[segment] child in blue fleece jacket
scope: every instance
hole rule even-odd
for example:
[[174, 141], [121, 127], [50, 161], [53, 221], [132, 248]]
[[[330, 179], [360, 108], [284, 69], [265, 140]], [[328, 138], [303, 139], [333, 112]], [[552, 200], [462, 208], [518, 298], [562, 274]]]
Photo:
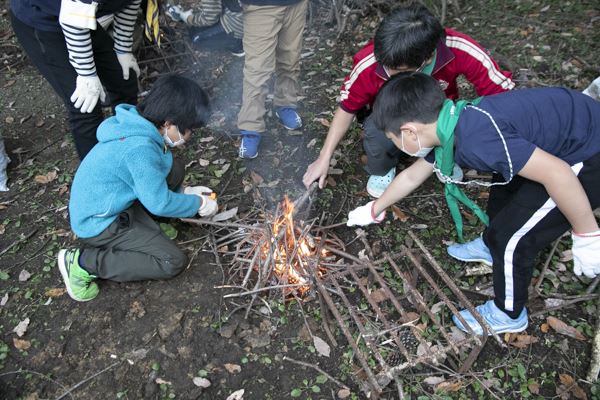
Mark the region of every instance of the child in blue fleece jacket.
[[182, 271], [187, 261], [185, 254], [164, 234], [149, 214], [166, 217], [190, 217], [194, 215], [209, 216], [217, 211], [217, 202], [210, 197], [211, 189], [199, 186], [181, 189], [185, 171], [183, 164], [174, 159], [168, 148], [182, 145], [191, 135], [191, 130], [204, 125], [209, 115], [209, 103], [207, 95], [195, 82], [179, 76], [168, 76], [158, 80], [138, 107], [126, 104], [117, 105], [115, 116], [106, 119], [98, 128], [97, 137], [99, 142], [82, 161], [73, 181], [69, 206], [71, 228], [84, 245], [80, 248], [59, 251], [58, 265], [69, 295], [76, 301], [88, 301], [96, 297], [99, 289], [94, 280], [98, 278], [122, 281], [171, 278]]

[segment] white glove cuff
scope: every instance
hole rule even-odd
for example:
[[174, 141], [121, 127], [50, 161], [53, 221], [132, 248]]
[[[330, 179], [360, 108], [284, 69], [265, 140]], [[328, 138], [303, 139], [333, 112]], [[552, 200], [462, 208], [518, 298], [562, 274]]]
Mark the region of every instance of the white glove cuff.
[[572, 234], [577, 237], [599, 237], [600, 235], [600, 230], [596, 231], [587, 233], [582, 233], [580, 234], [573, 231]]
[[374, 212], [374, 208], [375, 202], [374, 200], [371, 205], [371, 211], [370, 209], [371, 217], [376, 223], [380, 223], [384, 220], [385, 216], [385, 210], [378, 215], [376, 216]]

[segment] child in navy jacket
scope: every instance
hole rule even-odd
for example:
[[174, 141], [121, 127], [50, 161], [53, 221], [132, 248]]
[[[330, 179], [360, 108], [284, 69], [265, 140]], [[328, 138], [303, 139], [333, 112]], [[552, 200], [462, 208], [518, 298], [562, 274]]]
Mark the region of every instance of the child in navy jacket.
[[[435, 80], [419, 72], [392, 78], [379, 93], [374, 109], [376, 123], [396, 146], [406, 153], [422, 157], [396, 177], [380, 198], [350, 212], [347, 225], [366, 225], [383, 220], [386, 208], [405, 197], [427, 179], [433, 172], [437, 172], [445, 184], [446, 199], [457, 228], [458, 236], [462, 241], [462, 222], [458, 201], [470, 208], [487, 226], [482, 237], [467, 243], [452, 245], [447, 249], [450, 255], [460, 260], [483, 262], [493, 266], [495, 298], [476, 308], [495, 333], [523, 331], [528, 325], [526, 305], [529, 286], [538, 252], [568, 231], [572, 231], [574, 272], [592, 278], [600, 273], [600, 230], [592, 210], [600, 205], [600, 103], [581, 93], [563, 88], [545, 88], [514, 91], [481, 98], [471, 102], [447, 100]], [[455, 163], [464, 168], [496, 173], [504, 179], [498, 182], [457, 182], [450, 177]], [[486, 214], [459, 189], [460, 183], [491, 186]], [[453, 318], [459, 328], [481, 334], [484, 330], [468, 310], [462, 310], [460, 318]]]

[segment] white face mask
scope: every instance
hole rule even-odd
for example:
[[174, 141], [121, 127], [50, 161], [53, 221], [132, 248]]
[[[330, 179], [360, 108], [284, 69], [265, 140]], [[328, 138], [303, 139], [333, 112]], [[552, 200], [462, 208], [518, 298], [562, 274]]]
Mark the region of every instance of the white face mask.
[[185, 140], [181, 134], [178, 127], [176, 127], [179, 138], [177, 141], [173, 142], [171, 138], [169, 137], [168, 132], [168, 128], [165, 128], [165, 133], [162, 135], [165, 142], [169, 147], [176, 147], [184, 144]]
[[406, 150], [404, 146], [404, 134], [401, 133], [401, 150], [407, 154], [413, 157], [416, 157], [423, 158], [429, 154], [433, 149], [433, 147], [422, 147], [420, 141], [418, 134], [417, 137], [417, 141], [419, 148], [416, 153], [411, 153]]

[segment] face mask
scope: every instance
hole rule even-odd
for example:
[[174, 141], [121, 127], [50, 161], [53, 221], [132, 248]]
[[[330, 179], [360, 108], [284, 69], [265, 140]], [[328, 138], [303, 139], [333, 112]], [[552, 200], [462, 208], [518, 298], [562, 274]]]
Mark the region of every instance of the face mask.
[[184, 144], [185, 140], [181, 134], [181, 133], [177, 127], [176, 126], [179, 137], [180, 138], [176, 141], [174, 143], [167, 133], [169, 129], [165, 128], [165, 133], [162, 135], [165, 142], [169, 147], [176, 147]]
[[405, 135], [401, 134], [401, 146], [402, 146], [401, 150], [407, 154], [413, 157], [416, 157], [423, 158], [429, 154], [433, 149], [433, 147], [422, 147], [420, 141], [418, 134], [417, 137], [417, 141], [419, 148], [416, 153], [411, 153], [406, 150], [404, 146], [404, 142], [403, 140], [404, 136]]

